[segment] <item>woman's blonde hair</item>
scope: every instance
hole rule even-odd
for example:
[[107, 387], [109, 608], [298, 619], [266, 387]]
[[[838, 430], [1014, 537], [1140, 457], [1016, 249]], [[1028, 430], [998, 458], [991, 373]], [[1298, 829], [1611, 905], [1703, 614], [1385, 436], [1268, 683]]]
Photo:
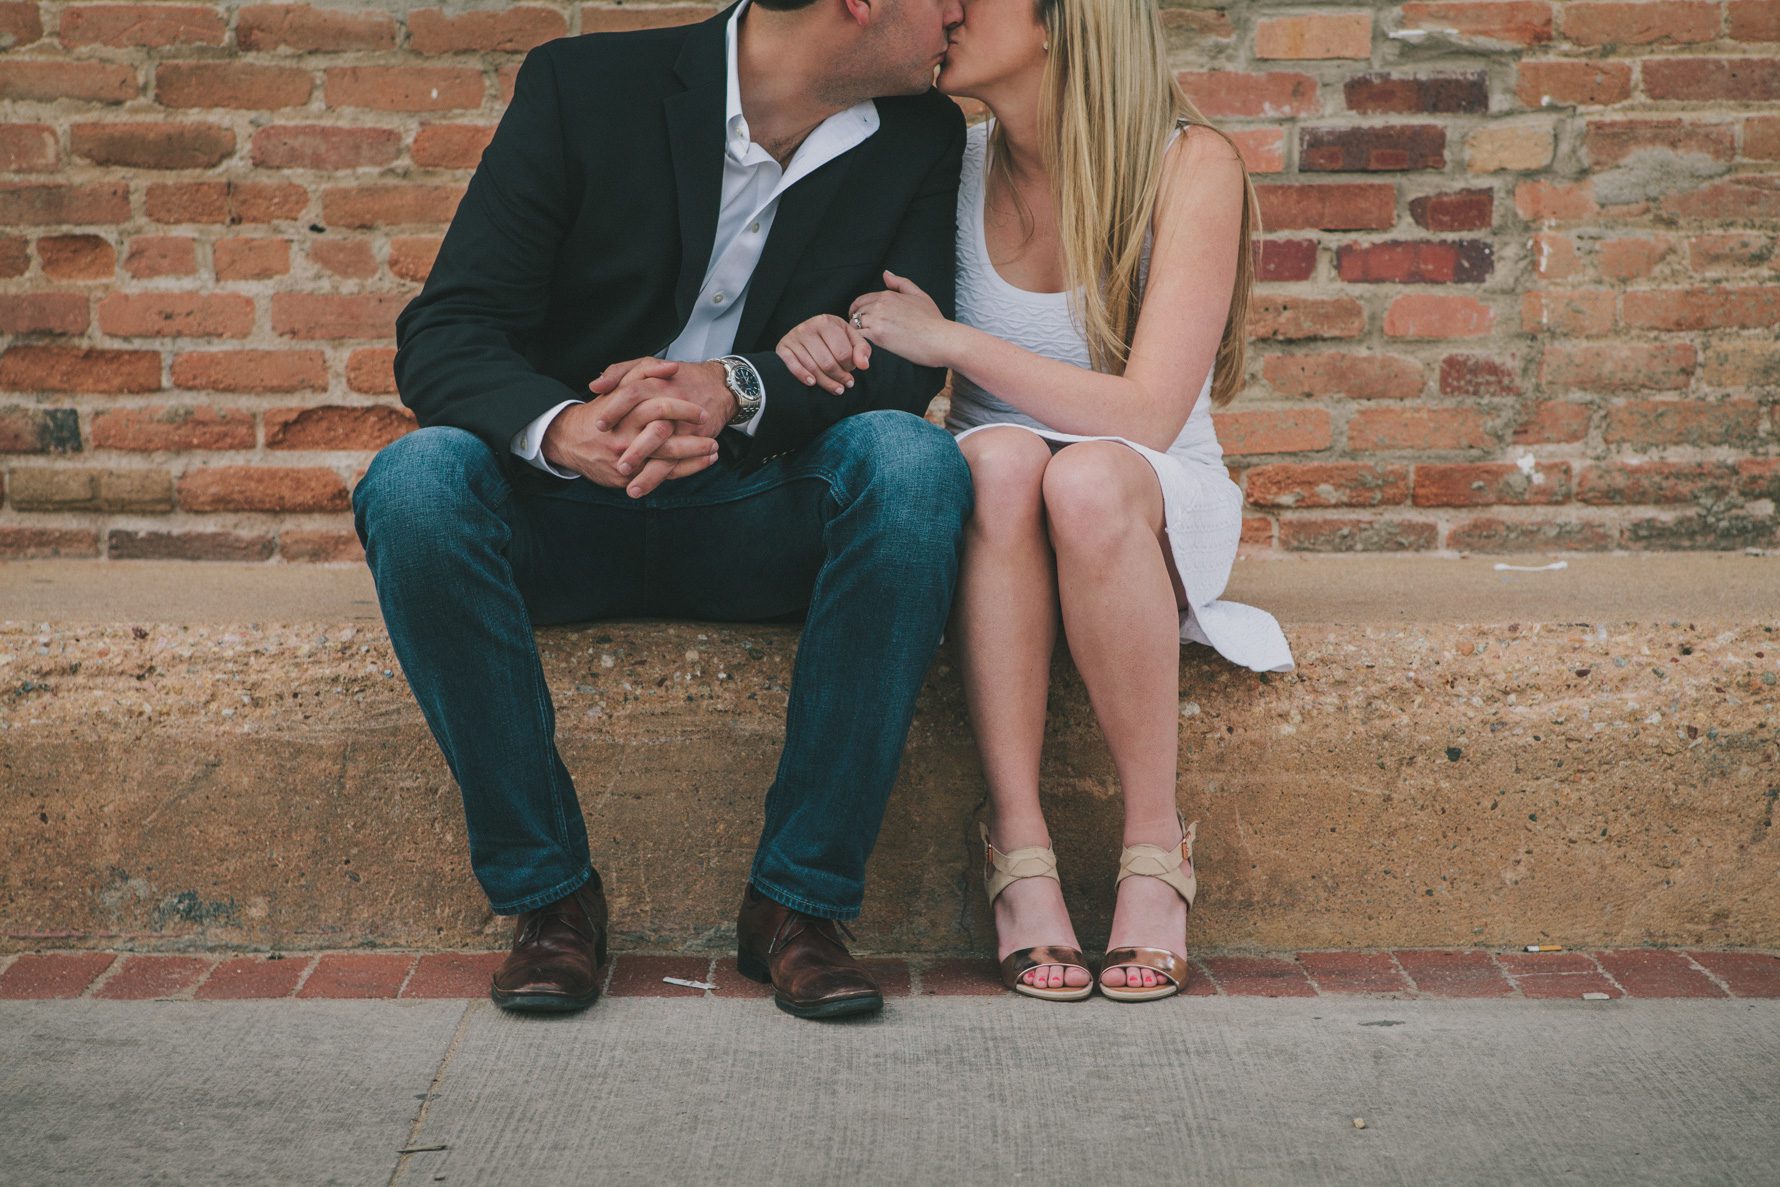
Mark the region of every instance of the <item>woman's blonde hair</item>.
[[[1141, 299], [1140, 270], [1145, 239], [1163, 189], [1164, 151], [1176, 122], [1206, 127], [1235, 147], [1226, 134], [1210, 125], [1184, 92], [1170, 66], [1155, 0], [1035, 0], [1048, 36], [1049, 50], [1042, 87], [1039, 129], [1045, 167], [1050, 174], [1067, 286], [1096, 370], [1121, 374], [1129, 356]], [[1235, 286], [1214, 365], [1212, 400], [1217, 407], [1229, 403], [1243, 386], [1246, 361], [1246, 317], [1254, 282], [1252, 237], [1260, 221], [1255, 191], [1243, 166], [1244, 199]], [[1000, 128], [991, 130], [989, 160], [1018, 202]]]

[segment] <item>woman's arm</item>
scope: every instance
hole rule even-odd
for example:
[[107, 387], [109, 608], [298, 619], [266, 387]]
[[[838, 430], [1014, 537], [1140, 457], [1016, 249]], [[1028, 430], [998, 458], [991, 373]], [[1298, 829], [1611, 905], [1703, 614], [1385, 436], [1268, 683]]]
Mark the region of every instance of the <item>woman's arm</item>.
[[864, 317], [866, 338], [903, 356], [949, 367], [1044, 423], [1070, 434], [1122, 436], [1162, 451], [1179, 435], [1210, 371], [1223, 333], [1236, 277], [1244, 186], [1239, 160], [1225, 139], [1209, 131], [1189, 128], [1167, 155], [1145, 295], [1125, 372], [1121, 377], [1092, 371], [1036, 354], [976, 329], [940, 319], [935, 311], [921, 309], [907, 286], [860, 298], [853, 308]]

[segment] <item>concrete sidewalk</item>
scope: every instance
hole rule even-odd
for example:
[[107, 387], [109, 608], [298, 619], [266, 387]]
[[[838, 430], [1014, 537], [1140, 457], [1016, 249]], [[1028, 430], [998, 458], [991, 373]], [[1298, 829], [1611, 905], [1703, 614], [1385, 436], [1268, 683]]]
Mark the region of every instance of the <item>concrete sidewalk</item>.
[[0, 1178], [11, 1187], [81, 1183], [275, 1184], [1086, 1183], [1774, 1183], [1780, 1159], [1780, 1001], [1589, 1002], [1192, 998], [1136, 1008], [1097, 1000], [1065, 1007], [1009, 998], [895, 998], [877, 1019], [828, 1025], [791, 1019], [761, 1000], [614, 998], [576, 1017], [545, 1020], [505, 1016], [484, 1001], [0, 1002]]

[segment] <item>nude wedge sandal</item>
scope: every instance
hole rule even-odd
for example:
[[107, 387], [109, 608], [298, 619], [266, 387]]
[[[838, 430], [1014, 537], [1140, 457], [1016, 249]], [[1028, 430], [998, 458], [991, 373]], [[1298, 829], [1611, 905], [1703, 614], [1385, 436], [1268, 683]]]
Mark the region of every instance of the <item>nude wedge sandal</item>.
[[[1165, 848], [1144, 844], [1129, 846], [1122, 850], [1116, 886], [1126, 878], [1135, 876], [1156, 878], [1173, 888], [1188, 905], [1189, 916], [1196, 893], [1196, 876], [1192, 863], [1192, 845], [1195, 838], [1197, 821], [1187, 823], [1177, 815], [1184, 833], [1179, 848]], [[1107, 950], [1101, 965], [1102, 970], [1120, 966], [1132, 966], [1149, 969], [1168, 980], [1168, 984], [1146, 988], [1116, 987], [1101, 982], [1097, 985], [1104, 996], [1114, 1001], [1135, 1002], [1155, 1000], [1176, 994], [1186, 986], [1189, 964], [1184, 956], [1164, 948], [1128, 946]]]
[[[1000, 961], [999, 970], [1003, 984], [1021, 994], [1051, 1001], [1078, 1001], [1089, 997], [1094, 989], [1093, 971], [1081, 950], [1059, 945], [1046, 945], [1016, 950]], [[1038, 877], [1058, 881], [1054, 851], [1048, 847], [1025, 847], [1004, 854], [992, 845], [986, 824], [979, 821], [979, 830], [985, 850], [985, 888], [991, 908], [1005, 887], [1020, 879]], [[1041, 987], [1024, 983], [1021, 978], [1027, 971], [1045, 965], [1059, 965], [1083, 968], [1089, 975], [1089, 982], [1082, 986]]]

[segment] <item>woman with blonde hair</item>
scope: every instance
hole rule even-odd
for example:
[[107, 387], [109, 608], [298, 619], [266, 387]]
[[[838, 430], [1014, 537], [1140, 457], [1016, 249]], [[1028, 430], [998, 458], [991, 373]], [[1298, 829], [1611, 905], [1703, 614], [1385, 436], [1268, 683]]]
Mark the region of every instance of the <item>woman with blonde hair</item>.
[[[969, 133], [958, 200], [956, 321], [907, 280], [886, 273], [887, 290], [859, 297], [848, 319], [812, 318], [784, 338], [779, 352], [802, 381], [840, 388], [876, 345], [919, 364], [953, 370], [949, 424], [971, 468], [975, 491], [953, 621], [971, 720], [989, 790], [989, 819], [981, 826], [1003, 981], [1028, 996], [1075, 1001], [1094, 992], [1123, 1001], [1168, 997], [1186, 983], [1183, 935], [1196, 884], [1190, 855], [1194, 834], [1177, 809], [1179, 642], [1192, 639], [1253, 670], [1289, 671], [1292, 656], [1276, 621], [1263, 611], [1219, 600], [1239, 544], [1242, 495], [1225, 470], [1209, 412], [1234, 398], [1243, 381], [1255, 197], [1238, 151], [1193, 108], [1170, 70], [1154, 0], [968, 0], [936, 84], [948, 94], [980, 100], [991, 115]], [[1038, 787], [1050, 667], [1059, 621], [1114, 761], [1125, 803], [1124, 840], [1109, 947], [1096, 978], [1078, 944], [1061, 895]]]

